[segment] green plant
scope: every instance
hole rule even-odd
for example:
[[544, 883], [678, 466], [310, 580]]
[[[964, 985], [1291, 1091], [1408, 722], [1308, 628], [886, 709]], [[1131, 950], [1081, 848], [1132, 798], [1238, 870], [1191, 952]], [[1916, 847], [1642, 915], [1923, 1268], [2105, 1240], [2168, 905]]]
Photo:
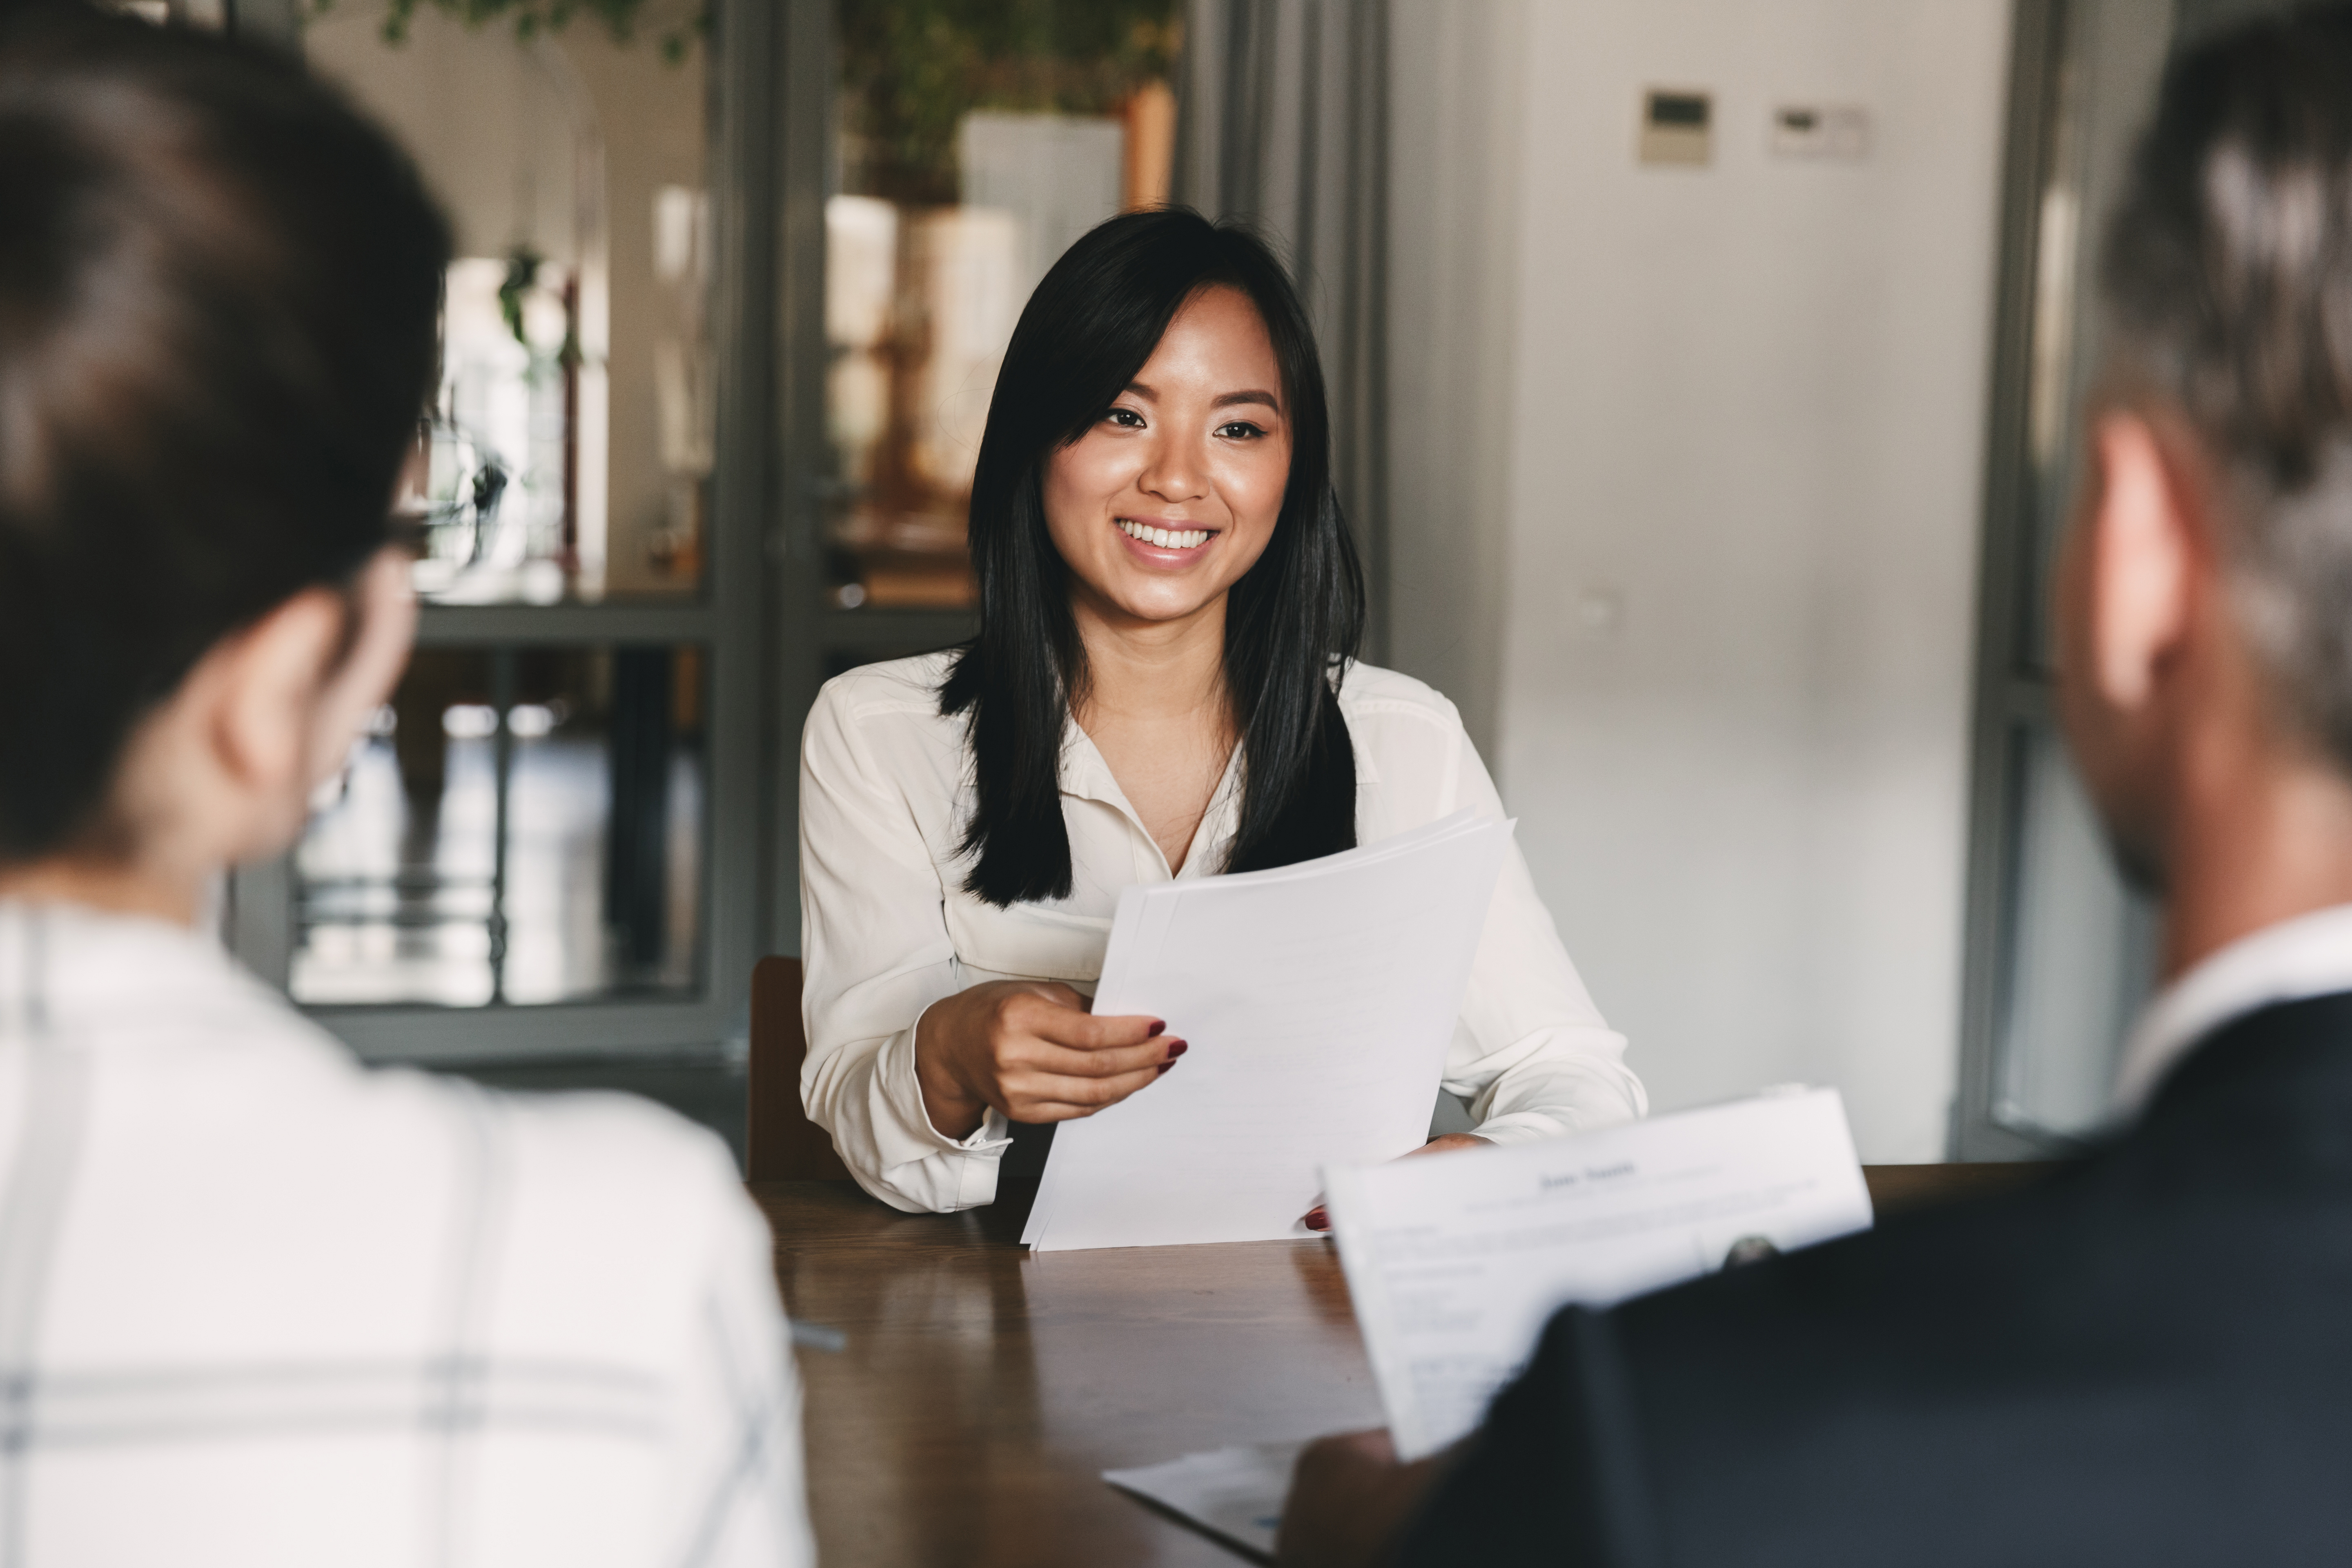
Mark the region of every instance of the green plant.
[[[625, 45], [632, 40], [647, 0], [388, 0], [382, 35], [388, 44], [398, 45], [406, 40], [420, 5], [426, 4], [472, 27], [510, 20], [517, 38], [528, 40], [543, 33], [561, 32], [581, 13], [602, 21], [614, 42]], [[694, 41], [709, 33], [708, 6], [698, 6], [690, 17], [662, 27], [658, 44], [666, 61], [682, 63]], [[311, 0], [310, 15], [324, 15], [337, 0]]]
[[842, 122], [852, 189], [905, 203], [950, 203], [958, 199], [955, 137], [961, 115], [973, 109], [1100, 114], [1111, 112], [1140, 86], [1172, 74], [1182, 31], [1179, 0], [836, 0]]

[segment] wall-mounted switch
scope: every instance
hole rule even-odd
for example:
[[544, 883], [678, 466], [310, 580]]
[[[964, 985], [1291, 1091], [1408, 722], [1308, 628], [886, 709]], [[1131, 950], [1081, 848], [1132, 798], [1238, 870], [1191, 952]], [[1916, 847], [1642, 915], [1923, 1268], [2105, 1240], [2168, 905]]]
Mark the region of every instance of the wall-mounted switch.
[[1637, 155], [1643, 164], [1704, 165], [1711, 162], [1712, 109], [1710, 93], [1701, 90], [1653, 89], [1646, 91]]
[[1773, 110], [1770, 137], [1771, 153], [1780, 157], [1858, 162], [1868, 154], [1870, 119], [1867, 110], [1854, 105], [1783, 104]]

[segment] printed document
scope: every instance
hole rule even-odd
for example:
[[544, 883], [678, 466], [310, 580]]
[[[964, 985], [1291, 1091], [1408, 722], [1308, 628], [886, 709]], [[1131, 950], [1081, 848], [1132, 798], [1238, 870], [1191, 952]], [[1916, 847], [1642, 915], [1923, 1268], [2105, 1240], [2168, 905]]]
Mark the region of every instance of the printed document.
[[1400, 1458], [1409, 1462], [1447, 1446], [1475, 1427], [1493, 1394], [1527, 1363], [1551, 1312], [1569, 1302], [1603, 1305], [1723, 1268], [1869, 1227], [1873, 1211], [1836, 1090], [1785, 1089], [1735, 1102], [1538, 1143], [1329, 1171], [1328, 1203], [1356, 1312]]
[[1422, 1144], [1511, 827], [1469, 811], [1366, 847], [1273, 870], [1131, 887], [1121, 895], [1093, 1008], [1097, 1015], [1158, 1016], [1190, 1049], [1167, 1074], [1117, 1106], [1058, 1125], [1023, 1239], [1039, 1250], [1307, 1237], [1300, 1218], [1319, 1198], [1324, 1167], [1391, 1159]]
[[1114, 1486], [1173, 1510], [1256, 1562], [1273, 1561], [1280, 1516], [1297, 1455], [1304, 1445], [1296, 1442], [1234, 1446], [1152, 1466], [1103, 1472], [1103, 1479]]

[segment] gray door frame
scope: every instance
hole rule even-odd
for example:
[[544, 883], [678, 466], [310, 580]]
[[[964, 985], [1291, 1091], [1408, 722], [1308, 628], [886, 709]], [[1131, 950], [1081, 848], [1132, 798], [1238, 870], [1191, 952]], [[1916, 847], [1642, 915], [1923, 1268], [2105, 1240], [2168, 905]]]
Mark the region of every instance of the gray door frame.
[[2064, 0], [2018, 0], [2013, 12], [1980, 552], [1971, 763], [1959, 1070], [1950, 1139], [1950, 1157], [1966, 1160], [2021, 1159], [2047, 1154], [2050, 1145], [2007, 1127], [1998, 1119], [2000, 1027], [2011, 978], [2009, 934], [2015, 926], [2016, 865], [2023, 804], [2021, 731], [2048, 718], [2048, 681], [2031, 671], [2024, 653], [2032, 617], [2039, 613], [2032, 593], [2029, 427], [2043, 190], [2053, 150], [2065, 25]]

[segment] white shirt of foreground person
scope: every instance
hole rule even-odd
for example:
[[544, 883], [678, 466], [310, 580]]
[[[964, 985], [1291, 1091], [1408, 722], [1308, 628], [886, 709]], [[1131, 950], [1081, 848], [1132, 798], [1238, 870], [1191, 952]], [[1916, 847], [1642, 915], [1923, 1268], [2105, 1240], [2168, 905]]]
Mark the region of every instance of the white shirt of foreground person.
[[798, 1389], [770, 1270], [771, 1242], [719, 1142], [665, 1112], [620, 1096], [508, 1097], [407, 1071], [369, 1072], [199, 936], [157, 921], [0, 900], [0, 1562], [19, 1568], [107, 1563], [263, 1568], [532, 1564], [796, 1568], [814, 1561], [803, 1495]]
[[[1058, 981], [1090, 994], [1098, 977], [1119, 892], [1130, 886], [1170, 879], [1172, 871], [1091, 742], [1074, 721], [1066, 727], [1060, 783], [1075, 879], [1068, 899], [1000, 910], [962, 890], [969, 862], [957, 850], [971, 808], [964, 717], [941, 717], [936, 695], [953, 655], [940, 653], [861, 668], [828, 682], [804, 728], [801, 795], [803, 999], [809, 1049], [802, 1084], [806, 1107], [865, 1189], [904, 1210], [948, 1211], [992, 1203], [1008, 1129], [996, 1110], [962, 1141], [940, 1134], [926, 1114], [915, 1070], [915, 1026], [929, 1005], [978, 984], [1008, 979]], [[1515, 847], [1506, 859], [1444, 1070], [1444, 1089], [1469, 1100], [1475, 1131], [1500, 1143], [1536, 1140], [1639, 1117], [1647, 1108], [1643, 1086], [1623, 1063], [1624, 1038], [1606, 1026], [1586, 992]], [[1500, 800], [1452, 704], [1418, 680], [1360, 664], [1349, 670], [1339, 697], [1357, 754], [1359, 843], [1370, 845], [1468, 807], [1500, 819]], [[1223, 867], [1238, 821], [1238, 749], [1176, 877], [1206, 877]]]

